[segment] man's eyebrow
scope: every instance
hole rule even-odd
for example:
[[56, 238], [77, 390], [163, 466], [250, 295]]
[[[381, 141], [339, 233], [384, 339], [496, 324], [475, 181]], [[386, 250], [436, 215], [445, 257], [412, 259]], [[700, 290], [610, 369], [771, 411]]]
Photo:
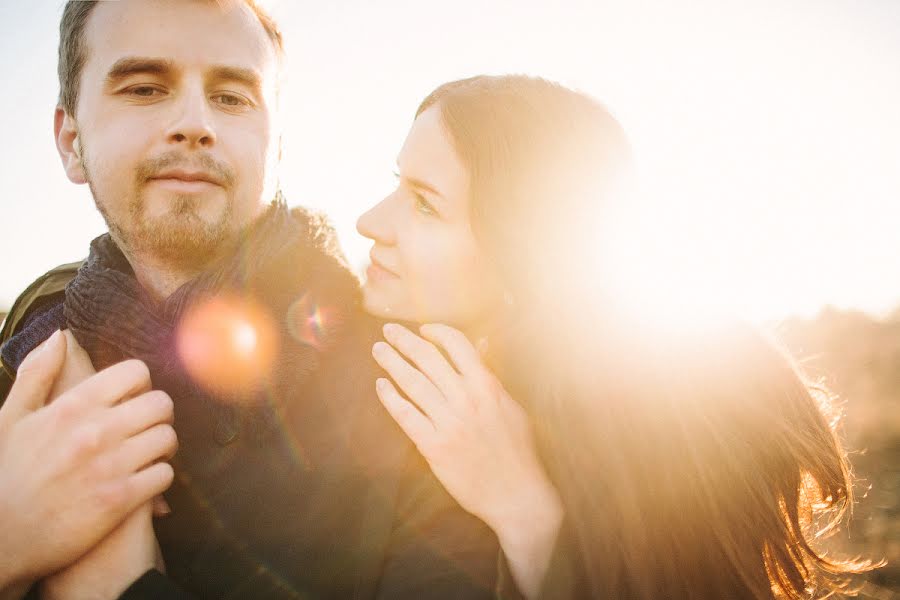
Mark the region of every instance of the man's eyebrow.
[[260, 91], [262, 88], [262, 77], [258, 72], [252, 69], [225, 65], [218, 65], [211, 68], [211, 76], [213, 79], [233, 81], [243, 84], [251, 88], [255, 91]]
[[168, 74], [174, 71], [175, 67], [172, 61], [164, 59], [137, 57], [126, 57], [115, 62], [106, 75], [106, 83], [111, 84], [129, 76], [137, 74], [144, 74], [163, 75]]

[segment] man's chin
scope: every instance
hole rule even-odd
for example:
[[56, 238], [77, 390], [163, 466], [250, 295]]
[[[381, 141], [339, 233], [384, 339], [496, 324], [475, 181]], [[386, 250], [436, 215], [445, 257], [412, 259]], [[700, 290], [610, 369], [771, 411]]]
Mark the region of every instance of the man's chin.
[[135, 232], [128, 244], [139, 253], [165, 263], [187, 267], [201, 267], [222, 251], [232, 240], [225, 222], [207, 223], [195, 216], [183, 216], [178, 218], [163, 218], [143, 223], [141, 228]]
[[208, 193], [188, 194], [174, 194], [157, 190], [144, 196], [136, 212], [140, 215], [140, 220], [146, 224], [156, 227], [176, 227], [181, 223], [186, 223], [193, 227], [204, 224], [208, 227], [228, 219], [229, 203], [219, 187]]

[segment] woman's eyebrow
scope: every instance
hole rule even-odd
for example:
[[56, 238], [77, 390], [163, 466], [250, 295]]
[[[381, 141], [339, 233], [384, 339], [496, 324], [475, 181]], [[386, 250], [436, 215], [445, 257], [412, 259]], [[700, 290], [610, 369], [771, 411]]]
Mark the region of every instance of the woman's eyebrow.
[[428, 192], [442, 199], [446, 198], [438, 191], [436, 187], [422, 180], [412, 177], [402, 175], [402, 170], [399, 165], [399, 160], [396, 166], [397, 170], [395, 174], [398, 178], [404, 180], [410, 185]]
[[435, 187], [431, 185], [426, 182], [416, 178], [404, 177], [411, 186], [430, 192], [430, 193], [439, 197], [443, 198], [443, 196]]

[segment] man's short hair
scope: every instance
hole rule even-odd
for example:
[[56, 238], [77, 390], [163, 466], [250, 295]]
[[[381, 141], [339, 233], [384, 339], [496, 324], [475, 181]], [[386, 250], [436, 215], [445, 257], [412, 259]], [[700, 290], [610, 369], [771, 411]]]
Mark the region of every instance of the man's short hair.
[[[84, 39], [84, 29], [90, 14], [100, 0], [67, 0], [60, 23], [60, 38], [58, 54], [58, 72], [60, 87], [58, 103], [68, 114], [74, 116], [78, 99], [80, 75], [86, 61], [86, 45]], [[281, 32], [276, 22], [253, 0], [242, 0], [253, 12], [259, 20], [275, 48], [277, 57], [281, 58], [283, 54], [283, 42]]]

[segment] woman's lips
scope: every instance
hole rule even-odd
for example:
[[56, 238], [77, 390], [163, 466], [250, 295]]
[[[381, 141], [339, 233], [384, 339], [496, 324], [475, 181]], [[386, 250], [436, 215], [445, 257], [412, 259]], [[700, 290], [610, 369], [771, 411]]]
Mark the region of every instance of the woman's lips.
[[382, 281], [392, 279], [396, 279], [398, 276], [392, 272], [383, 267], [374, 260], [368, 267], [366, 271], [367, 279], [371, 281]]

